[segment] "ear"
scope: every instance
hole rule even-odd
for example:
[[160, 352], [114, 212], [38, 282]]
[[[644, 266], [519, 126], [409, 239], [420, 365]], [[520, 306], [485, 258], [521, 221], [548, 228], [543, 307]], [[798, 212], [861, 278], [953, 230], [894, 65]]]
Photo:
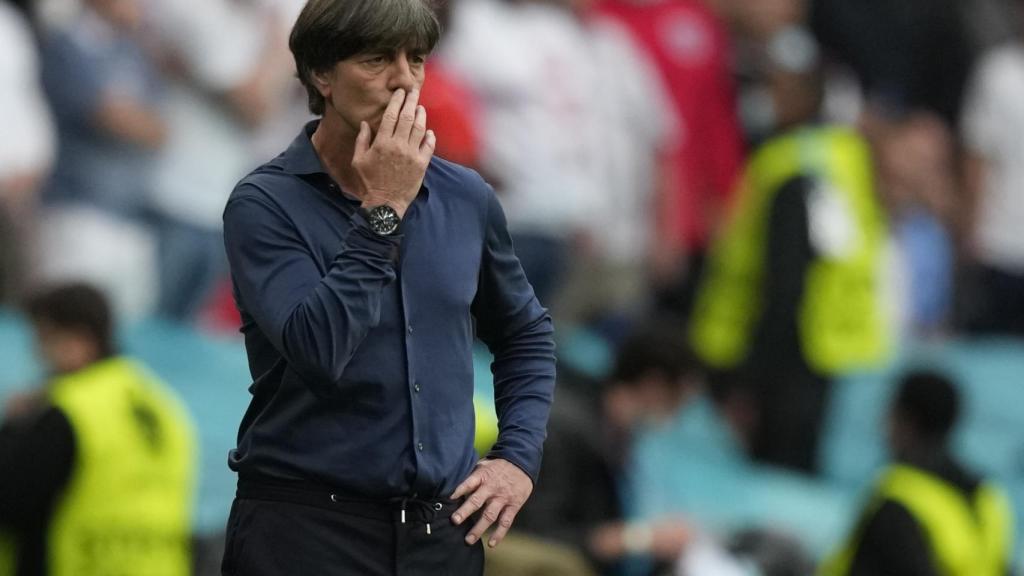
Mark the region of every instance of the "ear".
[[332, 71], [312, 71], [311, 76], [314, 84], [321, 95], [325, 98], [329, 98], [331, 89], [331, 81]]

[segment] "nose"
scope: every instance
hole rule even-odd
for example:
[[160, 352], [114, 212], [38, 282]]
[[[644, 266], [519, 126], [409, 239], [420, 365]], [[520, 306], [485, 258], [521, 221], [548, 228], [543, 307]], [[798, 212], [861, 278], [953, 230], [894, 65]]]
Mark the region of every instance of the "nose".
[[401, 50], [392, 61], [389, 79], [389, 89], [393, 91], [401, 88], [407, 92], [418, 86], [418, 80], [412, 64], [409, 59], [409, 56], [405, 50]]

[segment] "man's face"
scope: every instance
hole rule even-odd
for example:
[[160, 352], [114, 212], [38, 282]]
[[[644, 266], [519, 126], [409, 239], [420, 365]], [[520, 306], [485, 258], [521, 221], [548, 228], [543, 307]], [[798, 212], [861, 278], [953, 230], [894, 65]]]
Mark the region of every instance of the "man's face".
[[318, 86], [327, 103], [326, 114], [336, 113], [354, 133], [358, 133], [360, 122], [366, 120], [375, 134], [381, 122], [382, 116], [394, 91], [401, 88], [408, 92], [421, 87], [424, 81], [426, 54], [402, 50], [392, 53], [366, 53], [353, 56], [337, 63], [332, 70], [318, 77]]

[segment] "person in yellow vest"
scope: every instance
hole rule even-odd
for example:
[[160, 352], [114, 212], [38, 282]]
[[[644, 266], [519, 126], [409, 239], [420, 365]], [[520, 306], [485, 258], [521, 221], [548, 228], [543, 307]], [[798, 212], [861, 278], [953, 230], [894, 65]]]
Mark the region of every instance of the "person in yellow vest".
[[138, 362], [116, 353], [109, 303], [97, 290], [84, 285], [64, 285], [31, 296], [25, 308], [34, 330], [40, 359], [51, 374], [46, 384], [37, 391], [5, 401], [3, 426], [0, 430], [0, 576], [91, 576], [122, 574], [157, 576], [184, 576], [191, 573], [190, 540], [194, 482], [195, 437], [191, 420], [177, 397]]
[[725, 373], [746, 384], [734, 388], [753, 409], [753, 429], [749, 436], [751, 455], [762, 461], [809, 472], [815, 471], [818, 440], [831, 379], [846, 370], [882, 360], [888, 347], [888, 329], [882, 298], [881, 266], [887, 233], [883, 210], [876, 195], [874, 170], [867, 141], [850, 128], [816, 123], [823, 92], [820, 72], [811, 63], [806, 71], [776, 70], [769, 83], [779, 105], [775, 135], [764, 141], [752, 154], [726, 225], [713, 244], [709, 264], [702, 278], [689, 326], [691, 343], [697, 355], [715, 373]]
[[951, 455], [947, 441], [958, 417], [960, 401], [954, 384], [942, 374], [918, 370], [904, 377], [890, 412], [888, 442], [896, 462], [882, 473], [846, 545], [820, 568], [820, 576], [849, 576], [889, 574], [924, 576], [1000, 576], [1010, 574], [1014, 521], [1008, 499], [999, 487], [968, 470]]

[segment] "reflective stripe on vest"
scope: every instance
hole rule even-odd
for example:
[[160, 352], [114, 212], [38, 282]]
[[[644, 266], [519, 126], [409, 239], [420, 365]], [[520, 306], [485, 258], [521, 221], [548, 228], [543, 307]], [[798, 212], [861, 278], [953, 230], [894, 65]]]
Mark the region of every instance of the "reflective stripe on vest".
[[[958, 489], [944, 480], [915, 468], [900, 465], [892, 467], [881, 477], [871, 509], [871, 515], [886, 501], [898, 503], [912, 515], [922, 529], [931, 548], [934, 564], [943, 576], [1000, 576], [1005, 573], [1009, 561], [1013, 534], [1012, 516], [1009, 500], [1001, 490], [990, 484], [981, 485], [970, 500]], [[823, 576], [844, 576], [849, 573], [858, 548], [861, 534], [855, 533], [845, 547], [825, 564], [819, 572]]]
[[[863, 139], [852, 131], [841, 127], [804, 128], [772, 139], [758, 149], [748, 165], [734, 211], [722, 236], [716, 242], [696, 300], [690, 335], [695, 350], [707, 363], [719, 368], [734, 368], [746, 359], [756, 325], [765, 304], [762, 297], [769, 217], [775, 196], [785, 183], [799, 176], [811, 176], [818, 184], [808, 199], [809, 233], [822, 241], [814, 243], [819, 252], [808, 268], [798, 321], [802, 349], [809, 365], [821, 373], [829, 374], [882, 361], [889, 347], [889, 328], [882, 305], [881, 266], [886, 227], [874, 187], [874, 178], [869, 150]], [[818, 212], [841, 215], [839, 225], [815, 217]]]
[[124, 358], [104, 360], [76, 373], [59, 378], [51, 387], [50, 401], [67, 416], [74, 434], [76, 450], [75, 465], [68, 487], [55, 508], [48, 534], [50, 572], [51, 576], [86, 576], [94, 574], [131, 574], [161, 576], [184, 576], [191, 573], [190, 543], [193, 496], [195, 445], [192, 423], [177, 398], [139, 365]]

